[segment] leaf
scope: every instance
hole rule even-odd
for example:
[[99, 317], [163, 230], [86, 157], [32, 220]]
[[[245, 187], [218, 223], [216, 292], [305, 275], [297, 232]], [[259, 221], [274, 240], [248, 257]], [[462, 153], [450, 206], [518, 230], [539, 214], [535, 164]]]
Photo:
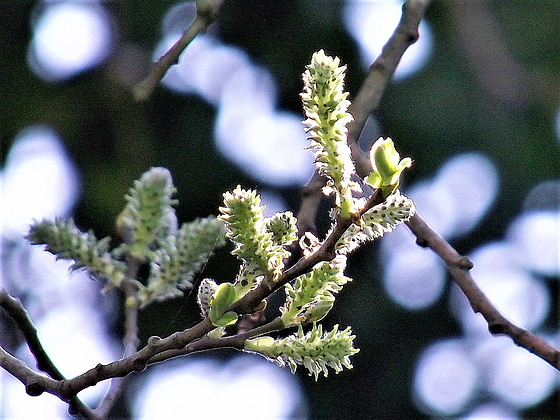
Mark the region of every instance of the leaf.
[[236, 324], [234, 323], [237, 322], [238, 316], [235, 312], [230, 311], [225, 313], [221, 316], [221, 317], [214, 321], [212, 321], [215, 326], [224, 326]]

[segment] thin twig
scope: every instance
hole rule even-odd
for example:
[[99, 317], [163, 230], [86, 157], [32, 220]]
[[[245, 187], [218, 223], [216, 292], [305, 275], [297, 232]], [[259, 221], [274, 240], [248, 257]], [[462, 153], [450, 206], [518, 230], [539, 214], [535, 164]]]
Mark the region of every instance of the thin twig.
[[348, 126], [348, 139], [358, 174], [368, 173], [372, 170], [368, 159], [362, 152], [358, 145], [358, 139], [369, 115], [378, 108], [381, 98], [399, 63], [404, 53], [419, 37], [418, 27], [429, 5], [430, 0], [409, 0], [402, 6], [402, 16], [393, 34], [384, 47], [381, 53], [369, 68], [369, 72], [360, 89], [349, 108], [349, 113], [355, 118]]
[[137, 101], [144, 101], [148, 99], [159, 83], [163, 78], [172, 65], [177, 64], [181, 54], [197, 35], [206, 31], [209, 26], [215, 19], [222, 5], [223, 0], [196, 0], [196, 14], [193, 20], [181, 37], [168, 51], [153, 64], [149, 75], [144, 79], [132, 87], [133, 95]]
[[306, 231], [317, 235], [317, 229], [315, 223], [319, 206], [323, 196], [322, 189], [326, 184], [326, 179], [316, 171], [315, 172], [311, 180], [302, 188], [301, 195], [301, 204], [300, 209], [297, 214], [298, 237], [301, 237]]
[[267, 323], [236, 335], [219, 338], [213, 338], [207, 335], [198, 340], [192, 342], [182, 349], [172, 350], [160, 353], [149, 360], [149, 364], [158, 363], [176, 357], [217, 348], [234, 348], [239, 350], [243, 349], [246, 340], [252, 338], [280, 330], [285, 328], [280, 316]]
[[[138, 320], [139, 303], [137, 296], [137, 290], [131, 282], [127, 281], [123, 286], [125, 301], [124, 307], [125, 317], [125, 334], [123, 339], [124, 349], [123, 358], [131, 356], [138, 350], [139, 342], [138, 333], [139, 335]], [[112, 378], [109, 389], [104, 397], [95, 411], [99, 418], [104, 419], [108, 418], [110, 412], [117, 400], [120, 396], [128, 376]], [[128, 262], [129, 270], [129, 278], [135, 278], [139, 269], [140, 263], [134, 259]]]
[[[5, 370], [24, 384], [28, 395], [35, 396], [41, 395], [45, 389], [50, 387], [55, 388], [59, 381], [40, 374], [30, 368], [21, 360], [8, 353], [3, 347], [0, 347], [0, 364]], [[67, 403], [68, 399], [60, 398]]]
[[183, 348], [194, 340], [203, 336], [214, 328], [207, 318], [192, 327], [183, 331], [177, 332], [163, 339], [156, 336], [150, 337], [146, 346], [130, 356], [107, 364], [99, 364], [93, 368], [71, 379], [57, 381], [39, 374], [31, 370], [20, 361], [18, 365], [11, 363], [11, 358], [6, 358], [0, 350], [0, 365], [25, 384], [28, 394], [35, 396], [47, 392], [67, 401], [79, 392], [100, 382], [108, 379], [125, 376], [131, 373], [142, 371], [146, 368], [150, 359], [163, 351]]
[[36, 360], [38, 369], [46, 373], [55, 380], [60, 380], [65, 378], [54, 364], [43, 347], [39, 339], [36, 328], [28, 313], [21, 303], [19, 299], [12, 297], [3, 287], [0, 291], [0, 305], [9, 317], [13, 319], [22, 333], [29, 348]]

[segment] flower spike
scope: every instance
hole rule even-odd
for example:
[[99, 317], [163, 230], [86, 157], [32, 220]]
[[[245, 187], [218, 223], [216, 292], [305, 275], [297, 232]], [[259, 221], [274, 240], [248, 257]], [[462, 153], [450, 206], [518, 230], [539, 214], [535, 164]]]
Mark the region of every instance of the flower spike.
[[245, 350], [260, 354], [272, 361], [276, 361], [280, 367], [288, 364], [293, 374], [298, 365], [302, 365], [309, 370], [309, 375], [313, 375], [316, 381], [321, 372], [325, 377], [329, 374], [327, 367], [333, 368], [337, 374], [345, 367], [351, 369], [352, 365], [349, 357], [360, 351], [353, 347], [354, 336], [349, 327], [339, 332], [337, 324], [330, 332], [323, 334], [322, 326], [314, 323], [312, 330], [305, 334], [300, 324], [297, 334], [276, 340], [268, 336], [245, 340]]
[[347, 124], [354, 119], [347, 111], [350, 101], [347, 100], [348, 93], [344, 91], [344, 78], [345, 66], [339, 66], [340, 59], [326, 56], [322, 49], [313, 55], [312, 60], [303, 74], [304, 89], [301, 95], [306, 118], [303, 123], [306, 127], [311, 142], [309, 147], [314, 150], [315, 164], [319, 172], [328, 178], [327, 188], [323, 192], [334, 192], [336, 204], [340, 209], [341, 218], [348, 219], [357, 212], [352, 197], [352, 190], [356, 185], [351, 181], [351, 177], [355, 170], [347, 140]]

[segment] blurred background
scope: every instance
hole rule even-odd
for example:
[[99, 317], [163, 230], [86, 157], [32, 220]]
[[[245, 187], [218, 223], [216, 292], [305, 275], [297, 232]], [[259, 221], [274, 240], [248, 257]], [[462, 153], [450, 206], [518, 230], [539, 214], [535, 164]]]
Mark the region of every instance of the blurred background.
[[[195, 39], [147, 102], [136, 103], [130, 88], [147, 74], [150, 65], [177, 40], [194, 15], [194, 5], [170, 0], [112, 1], [14, 1], [0, 3], [0, 85], [0, 156], [1, 286], [21, 299], [35, 321], [48, 352], [66, 376], [73, 376], [97, 364], [120, 357], [121, 297], [115, 293], [99, 294], [102, 285], [80, 272], [68, 274], [69, 261], [54, 261], [52, 256], [26, 244], [23, 237], [31, 220], [57, 216], [74, 217], [78, 226], [119, 243], [114, 223], [133, 180], [154, 165], [169, 168], [178, 191], [180, 222], [216, 213], [224, 192], [238, 185], [259, 189], [268, 212], [299, 209], [300, 189], [314, 172], [301, 122], [301, 75], [313, 52], [321, 48], [347, 65], [347, 87], [351, 99], [400, 18], [401, 1], [225, 1], [218, 18], [207, 33]], [[512, 1], [434, 1], [420, 29], [420, 40], [408, 51], [360, 139], [365, 149], [381, 135], [392, 137], [402, 155], [414, 158], [413, 168], [407, 172], [401, 189], [415, 200], [419, 212], [445, 238], [474, 261], [473, 277], [509, 319], [560, 346], [559, 313], [560, 137], [560, 3], [550, 0], [536, 2]], [[557, 418], [560, 412], [559, 374], [539, 359], [514, 346], [508, 338], [492, 338], [431, 251], [417, 247], [410, 232], [403, 225], [380, 242], [363, 247], [350, 258], [346, 273], [355, 280], [344, 289], [324, 325], [351, 325], [361, 352], [353, 357], [354, 369], [314, 381], [302, 370], [293, 375], [262, 358], [225, 351], [193, 356], [154, 367], [132, 378], [112, 416], [116, 418], [246, 418], [248, 410], [263, 419], [414, 418], [508, 419]], [[65, 418], [65, 405], [50, 395], [29, 398], [19, 382], [0, 371], [0, 418]], [[196, 323], [199, 315], [192, 296], [148, 307], [140, 316], [142, 343], [152, 334], [163, 336]], [[232, 281], [238, 264], [225, 248], [212, 257], [201, 276]], [[34, 365], [11, 321], [1, 316], [1, 345]], [[79, 394], [91, 405], [100, 400], [107, 383]]]

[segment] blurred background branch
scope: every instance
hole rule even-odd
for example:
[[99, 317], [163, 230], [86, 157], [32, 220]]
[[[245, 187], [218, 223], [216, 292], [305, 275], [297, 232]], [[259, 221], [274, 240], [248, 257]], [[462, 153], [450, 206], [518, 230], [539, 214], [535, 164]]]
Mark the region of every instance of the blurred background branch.
[[215, 19], [221, 7], [223, 0], [196, 0], [196, 13], [194, 18], [179, 40], [163, 55], [153, 64], [149, 75], [140, 82], [133, 86], [132, 90], [134, 98], [139, 101], [144, 101], [148, 99], [156, 87], [163, 78], [171, 66], [177, 64], [182, 53], [197, 35], [206, 31], [208, 27]]

